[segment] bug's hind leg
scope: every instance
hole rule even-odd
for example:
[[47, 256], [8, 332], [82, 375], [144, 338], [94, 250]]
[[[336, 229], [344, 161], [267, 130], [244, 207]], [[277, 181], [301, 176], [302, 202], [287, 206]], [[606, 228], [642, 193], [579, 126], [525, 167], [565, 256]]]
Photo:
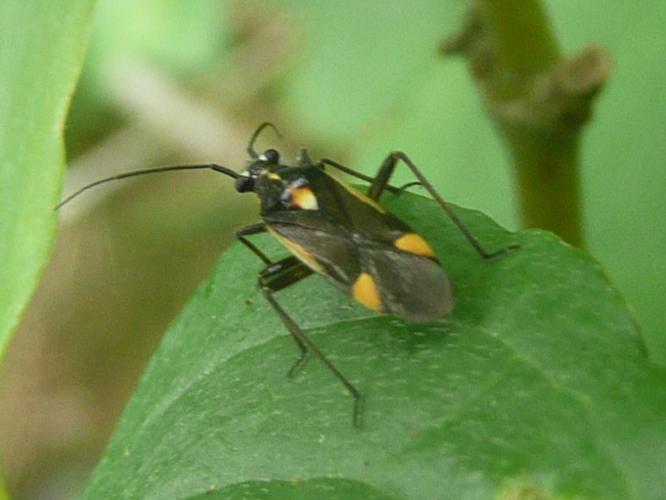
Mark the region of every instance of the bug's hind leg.
[[258, 285], [263, 295], [278, 315], [296, 342], [302, 353], [288, 372], [291, 377], [304, 363], [308, 352], [312, 352], [333, 374], [347, 389], [354, 398], [354, 408], [353, 417], [354, 425], [360, 426], [362, 403], [362, 394], [337, 368], [322, 352], [317, 346], [303, 331], [278, 302], [274, 297], [274, 293], [293, 284], [310, 275], [312, 271], [295, 257], [291, 256], [266, 267], [258, 276]]
[[[332, 160], [325, 158], [321, 160], [321, 164], [328, 165], [346, 174], [357, 178], [367, 182], [371, 185], [375, 180], [375, 178], [362, 173], [348, 167]], [[401, 187], [397, 187], [387, 184], [383, 188], [387, 190], [397, 194], [402, 191], [405, 186]]]
[[367, 194], [371, 199], [378, 200], [384, 190], [388, 188], [388, 183], [394, 171], [397, 164], [400, 160], [407, 165], [418, 180], [418, 183], [423, 186], [457, 226], [471, 245], [483, 259], [491, 259], [499, 256], [513, 249], [519, 248], [518, 244], [512, 244], [493, 252], [489, 252], [485, 250], [476, 238], [447, 203], [439, 194], [425, 177], [420, 170], [411, 160], [408, 156], [401, 152], [395, 151], [388, 155], [381, 166], [369, 189]]
[[413, 181], [404, 184], [399, 187], [398, 190], [397, 194], [400, 194], [404, 192], [408, 189], [412, 187], [418, 186], [422, 186], [421, 182], [417, 181]]

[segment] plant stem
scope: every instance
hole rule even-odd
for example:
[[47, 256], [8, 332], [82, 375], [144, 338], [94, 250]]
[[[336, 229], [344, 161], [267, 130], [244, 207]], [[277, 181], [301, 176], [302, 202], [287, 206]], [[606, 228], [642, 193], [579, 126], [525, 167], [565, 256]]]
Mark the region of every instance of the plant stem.
[[497, 43], [498, 55], [498, 61], [502, 66], [503, 71], [513, 77], [504, 86], [510, 89], [520, 89], [519, 81], [525, 82], [524, 78], [531, 78], [552, 68], [557, 62], [560, 56], [556, 41], [551, 31], [544, 11], [539, 0], [480, 0], [480, 4], [486, 13], [489, 24], [489, 28], [493, 33]]
[[532, 227], [541, 227], [555, 232], [567, 241], [578, 246], [583, 246], [583, 230], [579, 181], [579, 143], [583, 124], [589, 119], [592, 100], [610, 73], [610, 59], [601, 47], [591, 47], [571, 58], [562, 58], [541, 2], [537, 0], [477, 0], [461, 33], [447, 40], [442, 47], [445, 53], [462, 53], [466, 56], [473, 76], [480, 89], [487, 108], [505, 139], [513, 161], [523, 224]]
[[572, 140], [565, 144], [557, 144], [553, 148], [523, 137], [515, 137], [509, 132], [510, 147], [516, 174], [517, 187], [520, 198], [522, 222], [527, 227], [539, 227], [553, 231], [566, 241], [578, 247], [583, 247], [583, 230], [581, 218], [578, 141]]

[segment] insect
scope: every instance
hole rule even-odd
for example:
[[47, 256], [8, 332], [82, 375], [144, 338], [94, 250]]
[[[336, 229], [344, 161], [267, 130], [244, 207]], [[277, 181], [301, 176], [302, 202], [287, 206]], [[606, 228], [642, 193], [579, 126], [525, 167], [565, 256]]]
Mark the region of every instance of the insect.
[[[257, 285], [294, 339], [300, 354], [287, 374], [292, 377], [306, 360], [308, 353], [314, 354], [348, 390], [354, 399], [353, 422], [359, 426], [362, 412], [362, 394], [313, 342], [275, 298], [276, 293], [314, 273], [320, 275], [371, 310], [395, 315], [408, 321], [425, 322], [437, 319], [451, 312], [453, 305], [451, 285], [431, 246], [404, 222], [381, 206], [379, 200], [385, 190], [399, 192], [414, 184], [422, 185], [454, 222], [471, 245], [482, 258], [491, 259], [519, 246], [514, 244], [493, 252], [486, 251], [409, 158], [403, 152], [393, 152], [387, 156], [375, 177], [370, 177], [329, 159], [312, 162], [305, 149], [301, 149], [296, 167], [285, 164], [277, 150], [269, 148], [259, 155], [255, 150], [255, 143], [263, 130], [270, 126], [279, 135], [274, 125], [266, 121], [255, 130], [246, 149], [250, 158], [245, 169], [240, 172], [215, 164], [181, 165], [132, 171], [99, 180], [83, 187], [62, 201], [58, 209], [85, 191], [104, 183], [141, 175], [180, 170], [209, 169], [233, 178], [238, 193], [253, 192], [259, 197], [261, 222], [237, 229], [235, 236], [264, 263], [265, 267], [258, 274]], [[249, 237], [268, 231], [291, 252], [290, 256], [273, 262]], [[396, 188], [389, 181], [399, 161], [407, 165], [418, 181]], [[328, 167], [370, 183], [367, 192], [363, 193], [345, 184], [330, 174]]]

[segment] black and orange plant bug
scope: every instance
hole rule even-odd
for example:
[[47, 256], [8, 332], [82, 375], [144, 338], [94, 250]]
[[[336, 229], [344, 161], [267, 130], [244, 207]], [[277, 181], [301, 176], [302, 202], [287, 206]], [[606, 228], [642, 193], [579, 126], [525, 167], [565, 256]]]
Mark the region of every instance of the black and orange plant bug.
[[[450, 282], [431, 246], [404, 222], [381, 206], [379, 200], [385, 190], [399, 192], [409, 185], [418, 184], [424, 187], [458, 227], [474, 249], [483, 259], [491, 259], [519, 246], [514, 244], [493, 252], [486, 251], [409, 158], [403, 152], [393, 152], [387, 156], [375, 177], [367, 176], [329, 159], [314, 163], [303, 148], [296, 166], [285, 165], [276, 149], [268, 149], [259, 155], [253, 147], [260, 133], [267, 127], [276, 128], [270, 123], [263, 123], [254, 132], [246, 149], [251, 159], [241, 173], [217, 164], [182, 165], [133, 171], [102, 179], [85, 186], [61, 202], [58, 209], [86, 190], [104, 183], [141, 175], [180, 170], [209, 169], [233, 178], [237, 192], [253, 192], [259, 197], [261, 222], [237, 229], [236, 237], [266, 265], [258, 275], [258, 287], [278, 315], [298, 346], [300, 354], [288, 374], [293, 376], [311, 351], [340, 381], [354, 397], [354, 424], [359, 425], [361, 416], [362, 394], [313, 342], [277, 301], [273, 294], [314, 273], [319, 274], [363, 305], [377, 312], [395, 315], [408, 321], [425, 322], [437, 319], [451, 312], [454, 304]], [[293, 254], [274, 263], [248, 237], [268, 231]], [[418, 181], [399, 188], [390, 185], [389, 180], [399, 160], [404, 162], [411, 170]], [[365, 194], [329, 174], [327, 166], [370, 183]]]

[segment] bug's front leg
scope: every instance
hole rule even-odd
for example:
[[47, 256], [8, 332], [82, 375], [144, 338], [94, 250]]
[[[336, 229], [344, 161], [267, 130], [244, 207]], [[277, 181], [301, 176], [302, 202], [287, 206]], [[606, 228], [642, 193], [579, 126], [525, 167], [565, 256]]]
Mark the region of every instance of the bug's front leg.
[[394, 171], [397, 164], [400, 160], [407, 165], [418, 180], [418, 183], [424, 187], [458, 227], [468, 241], [481, 257], [485, 259], [491, 259], [499, 256], [510, 250], [519, 248], [519, 244], [512, 244], [493, 252], [489, 252], [485, 250], [476, 238], [460, 219], [450, 206], [446, 202], [407, 155], [398, 151], [389, 154], [381, 166], [378, 173], [369, 188], [367, 194], [371, 199], [378, 200], [384, 190], [388, 188], [388, 183]]
[[[300, 351], [300, 354], [296, 361], [288, 371], [288, 377], [293, 377], [307, 359], [308, 349], [301, 337], [295, 334], [285, 320], [283, 315], [288, 318], [290, 323], [294, 323], [286, 314], [272, 296], [272, 294], [289, 286], [312, 274], [312, 271], [295, 257], [291, 256], [274, 263], [271, 263], [258, 274], [258, 284], [260, 289], [274, 309], [278, 307], [278, 314], [285, 325], [290, 332]], [[267, 295], [267, 293], [271, 295], [270, 299]]]
[[310, 275], [312, 271], [295, 257], [291, 256], [268, 266], [258, 275], [258, 285], [263, 295], [278, 315], [294, 339], [302, 353], [288, 372], [291, 377], [304, 363], [308, 352], [312, 352], [335, 376], [347, 389], [354, 398], [353, 420], [355, 426], [360, 427], [362, 407], [362, 394], [346, 377], [322, 352], [317, 346], [303, 331], [278, 302], [274, 297], [274, 293], [293, 284]]
[[242, 243], [267, 265], [271, 265], [272, 261], [253, 243], [246, 237], [267, 232], [266, 223], [260, 222], [242, 227], [235, 231], [235, 237]]

